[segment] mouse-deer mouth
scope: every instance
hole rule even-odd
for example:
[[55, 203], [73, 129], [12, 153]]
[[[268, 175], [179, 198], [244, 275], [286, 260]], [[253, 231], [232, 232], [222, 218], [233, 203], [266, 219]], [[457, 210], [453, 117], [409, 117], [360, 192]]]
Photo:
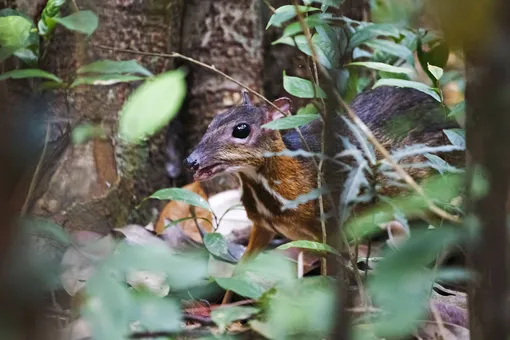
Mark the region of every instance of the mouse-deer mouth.
[[194, 177], [194, 179], [198, 181], [203, 181], [211, 178], [224, 172], [229, 167], [225, 164], [221, 163], [215, 163], [213, 164], [200, 168], [195, 172]]

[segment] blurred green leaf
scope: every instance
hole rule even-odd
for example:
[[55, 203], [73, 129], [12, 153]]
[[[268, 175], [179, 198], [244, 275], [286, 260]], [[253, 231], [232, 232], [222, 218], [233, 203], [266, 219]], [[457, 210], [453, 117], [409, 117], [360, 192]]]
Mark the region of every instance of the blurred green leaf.
[[334, 293], [334, 281], [326, 277], [311, 277], [298, 280], [295, 279], [283, 284], [276, 289], [276, 293], [270, 296], [269, 299], [267, 314], [267, 325], [270, 334], [276, 339], [324, 339], [334, 325], [334, 308], [336, 299]]
[[299, 98], [326, 98], [326, 94], [319, 86], [315, 85], [310, 81], [302, 78], [289, 76], [288, 77], [284, 71], [283, 78], [283, 85], [285, 90], [290, 94]]
[[465, 101], [462, 101], [462, 102], [454, 106], [451, 110], [448, 116], [451, 117], [459, 118], [463, 116], [465, 113], [466, 106], [465, 105]]
[[294, 128], [302, 126], [307, 124], [321, 117], [317, 114], [298, 114], [300, 115], [295, 115], [282, 118], [272, 121], [261, 126], [264, 128], [276, 130], [282, 130]]
[[347, 67], [352, 66], [361, 66], [381, 71], [392, 73], [397, 73], [411, 74], [415, 72], [411, 69], [406, 67], [398, 67], [391, 65], [383, 63], [377, 62], [353, 62], [346, 65]]
[[180, 188], [168, 188], [157, 191], [148, 198], [163, 200], [171, 200], [180, 201], [190, 205], [196, 206], [205, 209], [209, 210], [211, 209], [209, 204], [204, 198], [197, 194], [193, 192], [186, 189]]
[[144, 78], [139, 76], [130, 75], [114, 74], [104, 74], [102, 75], [98, 75], [78, 77], [71, 85], [71, 89], [72, 88], [82, 85], [110, 86], [115, 84], [135, 81], [144, 80]]
[[390, 23], [402, 26], [408, 26], [411, 21], [418, 15], [422, 7], [422, 0], [370, 0], [370, 7], [372, 16], [372, 20], [376, 23]]
[[70, 30], [79, 32], [91, 36], [97, 28], [99, 23], [99, 20], [97, 16], [94, 12], [87, 10], [74, 13], [66, 17], [54, 17], [53, 20]]
[[277, 249], [283, 250], [293, 248], [298, 248], [312, 250], [322, 252], [333, 253], [331, 254], [339, 255], [338, 251], [326, 244], [317, 242], [301, 240], [297, 241], [295, 241], [284, 244], [278, 247]]
[[73, 128], [72, 133], [72, 141], [74, 145], [80, 144], [84, 144], [91, 140], [95, 138], [105, 138], [106, 134], [104, 129], [101, 125], [86, 123], [77, 126]]
[[379, 36], [382, 36], [398, 38], [400, 34], [397, 28], [392, 25], [386, 24], [373, 24], [360, 29], [353, 34], [350, 39], [348, 46], [348, 50], [352, 51], [356, 47], [362, 44]]
[[441, 99], [437, 92], [432, 88], [422, 83], [414, 81], [403, 80], [399, 79], [381, 79], [372, 87], [375, 88], [381, 86], [391, 86], [411, 88], [418, 90], [429, 95], [437, 101], [441, 102]]
[[[378, 264], [374, 275], [370, 277], [367, 287], [374, 300], [385, 312], [374, 325], [377, 335], [381, 337], [401, 337], [412, 331], [426, 314], [429, 301], [429, 296], [436, 273], [424, 267], [433, 261], [446, 248], [460, 241], [463, 236], [463, 229], [442, 227], [438, 229], [419, 232], [415, 231], [410, 238], [396, 251], [389, 251]], [[398, 295], [395, 294], [395, 288], [398, 284]]]
[[233, 276], [229, 278], [217, 277], [214, 279], [221, 287], [227, 290], [231, 290], [239, 295], [250, 298], [258, 299], [268, 290], [276, 285], [290, 280], [296, 277], [296, 268], [290, 261], [280, 255], [273, 253], [270, 254], [262, 253], [250, 261], [239, 263], [236, 267]]
[[121, 138], [131, 143], [135, 143], [140, 142], [158, 131], [169, 123], [175, 116], [183, 103], [186, 92], [185, 73], [181, 70], [175, 70], [157, 76], [147, 81], [134, 92], [125, 103], [120, 114], [119, 133]]
[[0, 75], [0, 81], [11, 78], [14, 79], [37, 78], [49, 79], [60, 84], [63, 80], [48, 72], [38, 69], [21, 69], [19, 70], [14, 70], [1, 74]]
[[150, 295], [143, 294], [140, 296], [136, 297], [137, 311], [135, 319], [140, 322], [142, 326], [150, 331], [155, 332], [159, 331], [176, 332], [180, 331], [182, 328], [181, 324], [182, 320], [180, 306], [178, 302], [172, 299], [155, 297]]
[[[280, 27], [285, 22], [295, 17], [296, 15], [296, 8], [292, 5], [285, 5], [278, 8], [271, 17], [266, 27], [267, 30], [270, 26]], [[303, 13], [314, 11], [318, 11], [320, 9], [306, 6], [299, 6], [299, 11]]]
[[80, 67], [77, 71], [78, 74], [90, 73], [111, 74], [122, 74], [126, 73], [131, 74], [139, 74], [145, 76], [152, 76], [153, 74], [145, 68], [139, 64], [136, 60], [119, 61], [109, 60], [100, 60], [84, 66]]
[[211, 312], [211, 318], [221, 331], [234, 322], [241, 320], [245, 320], [249, 318], [255, 314], [259, 313], [259, 309], [254, 307], [236, 306], [228, 306], [215, 309]]

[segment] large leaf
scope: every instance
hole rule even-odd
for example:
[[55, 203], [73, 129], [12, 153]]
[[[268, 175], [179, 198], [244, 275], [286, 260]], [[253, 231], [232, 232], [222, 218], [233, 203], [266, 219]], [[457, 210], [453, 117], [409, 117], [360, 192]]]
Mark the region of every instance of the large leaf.
[[103, 74], [99, 75], [85, 76], [77, 78], [71, 85], [71, 88], [76, 87], [80, 85], [89, 85], [104, 86], [108, 86], [120, 83], [137, 81], [145, 79], [143, 77], [131, 75], [115, 74]]
[[[376, 331], [380, 337], [398, 338], [412, 331], [422, 317], [426, 314], [429, 301], [429, 295], [435, 275], [433, 271], [425, 268], [447, 247], [452, 245], [459, 241], [464, 233], [459, 229], [443, 227], [439, 229], [413, 233], [412, 237], [400, 246], [397, 251], [391, 251], [377, 264], [376, 274], [371, 277], [368, 288], [376, 303], [386, 312], [375, 324]], [[396, 297], [395, 288], [398, 284], [400, 288]]]
[[[23, 13], [8, 8], [6, 9], [0, 10], [0, 18], [11, 17], [7, 20], [12, 20], [10, 29], [5, 29], [5, 27], [0, 30], [0, 61], [4, 60], [8, 57], [13, 54], [32, 67], [36, 67], [38, 62], [39, 54], [39, 38], [31, 18]], [[9, 32], [9, 31], [19, 38], [22, 38], [13, 45], [9, 45], [9, 43], [2, 42], [4, 35], [9, 36], [8, 40], [13, 37]], [[25, 40], [23, 37], [26, 33], [27, 28], [28, 30], [28, 35]], [[26, 22], [21, 21], [25, 18]], [[17, 17], [22, 19], [13, 19]]]
[[0, 80], [3, 80], [11, 78], [13, 79], [36, 78], [42, 78], [51, 80], [58, 83], [62, 83], [62, 79], [61, 79], [54, 75], [45, 71], [38, 69], [23, 69], [21, 70], [13, 70], [0, 75]]
[[185, 75], [183, 71], [179, 70], [174, 70], [158, 76], [146, 82], [135, 91], [125, 103], [120, 115], [119, 131], [121, 138], [129, 142], [134, 143], [141, 141], [155, 133], [165, 126], [175, 117], [183, 102], [186, 92]]
[[158, 191], [150, 196], [149, 198], [157, 199], [162, 200], [171, 200], [180, 201], [185, 203], [191, 205], [203, 208], [209, 210], [211, 209], [208, 202], [204, 198], [197, 194], [189, 190], [181, 188], [169, 188], [167, 189], [163, 189]]
[[318, 114], [301, 114], [297, 115], [286, 117], [272, 121], [266, 124], [261, 127], [276, 130], [282, 130], [294, 128], [302, 126], [307, 124], [316, 119], [320, 117]]
[[437, 101], [441, 102], [441, 99], [438, 93], [431, 87], [419, 82], [405, 80], [399, 79], [381, 79], [374, 84], [374, 88], [381, 86], [390, 86], [401, 87], [412, 88], [416, 90], [420, 91], [429, 95]]
[[325, 252], [334, 254], [339, 255], [339, 254], [335, 249], [328, 245], [323, 243], [316, 242], [310, 241], [301, 240], [299, 241], [295, 241], [287, 243], [282, 245], [277, 248], [278, 249], [284, 250], [292, 248], [298, 248], [312, 250], [321, 252]]
[[119, 61], [109, 60], [100, 60], [87, 65], [80, 67], [77, 71], [78, 74], [90, 73], [111, 74], [124, 74], [122, 73], [138, 74], [146, 76], [152, 76], [153, 74], [145, 68], [139, 64], [136, 60]]
[[285, 90], [290, 94], [299, 98], [326, 98], [326, 94], [319, 86], [315, 85], [310, 81], [302, 78], [297, 77], [287, 76], [284, 72], [283, 77], [283, 85]]
[[54, 20], [68, 29], [71, 30], [86, 34], [90, 36], [97, 29], [99, 22], [97, 15], [91, 11], [87, 10], [85, 11], [81, 11], [72, 14], [66, 17], [61, 18], [59, 17], [55, 17]]
[[384, 36], [398, 38], [400, 34], [398, 30], [394, 26], [387, 24], [373, 24], [359, 30], [354, 33], [350, 39], [348, 46], [348, 49], [351, 50], [360, 45], [379, 36]]
[[24, 17], [20, 16], [16, 16], [0, 16], [0, 46], [10, 48], [16, 50], [25, 47], [29, 45], [29, 41], [30, 31], [32, 28], [32, 23]]
[[[296, 9], [294, 5], [286, 5], [277, 9], [271, 17], [266, 27], [267, 30], [270, 26], [280, 27], [285, 22], [295, 17], [296, 15]], [[300, 12], [304, 13], [314, 11], [318, 11], [320, 9], [306, 6], [298, 6]]]
[[235, 321], [244, 320], [249, 318], [253, 315], [258, 313], [260, 310], [254, 307], [236, 306], [224, 306], [216, 309], [211, 312], [211, 318], [221, 330], [225, 329], [228, 326]]
[[377, 62], [353, 62], [346, 65], [347, 67], [352, 66], [360, 66], [370, 68], [375, 70], [382, 71], [390, 73], [405, 74], [411, 74], [414, 72], [412, 69], [405, 67], [399, 67], [383, 63]]

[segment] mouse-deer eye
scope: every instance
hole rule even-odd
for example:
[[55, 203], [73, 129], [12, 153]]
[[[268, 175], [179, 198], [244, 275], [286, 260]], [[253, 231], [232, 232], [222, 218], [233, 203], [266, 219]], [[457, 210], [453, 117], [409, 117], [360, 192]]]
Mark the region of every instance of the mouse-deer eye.
[[238, 125], [233, 129], [232, 136], [235, 138], [242, 139], [246, 139], [249, 135], [251, 131], [251, 129], [249, 125], [245, 123], [242, 123]]

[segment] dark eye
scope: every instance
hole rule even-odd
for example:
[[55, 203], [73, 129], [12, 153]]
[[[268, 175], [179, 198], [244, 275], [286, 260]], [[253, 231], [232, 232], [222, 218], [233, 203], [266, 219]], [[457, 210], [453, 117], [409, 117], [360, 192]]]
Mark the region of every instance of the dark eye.
[[249, 136], [251, 129], [249, 125], [245, 123], [241, 123], [234, 128], [232, 135], [234, 138], [243, 139], [247, 138]]

